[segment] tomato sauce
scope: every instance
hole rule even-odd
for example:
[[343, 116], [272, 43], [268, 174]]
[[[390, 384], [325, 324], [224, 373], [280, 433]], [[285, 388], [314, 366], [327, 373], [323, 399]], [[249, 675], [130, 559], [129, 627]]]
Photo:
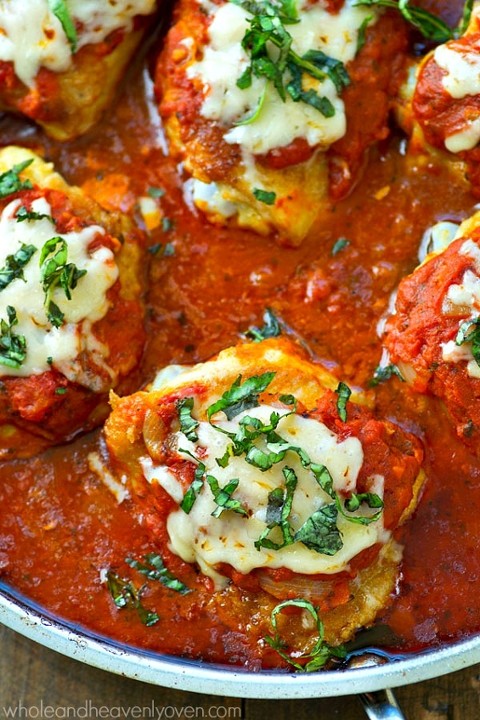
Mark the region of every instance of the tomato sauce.
[[[62, 145], [50, 141], [38, 130], [20, 119], [0, 118], [0, 142], [22, 144], [44, 153], [69, 182], [78, 184], [107, 207], [131, 213], [141, 222], [136, 201], [154, 187], [167, 191], [158, 201], [168, 223], [150, 234], [150, 283], [147, 324], [148, 343], [141, 370], [143, 384], [151, 380], [157, 369], [171, 363], [196, 363], [237, 342], [251, 325], [259, 325], [268, 305], [308, 347], [313, 356], [350, 385], [366, 387], [381, 357], [381, 345], [375, 330], [399, 281], [417, 265], [417, 250], [424, 231], [439, 220], [459, 221], [472, 213], [476, 201], [467, 186], [454, 182], [446, 166], [421, 161], [417, 166], [406, 153], [406, 141], [395, 133], [371, 151], [361, 183], [320, 220], [300, 248], [288, 248], [250, 232], [212, 227], [184, 202], [181, 170], [165, 153], [165, 143], [141, 59], [130, 71], [122, 96], [101, 125], [82, 138]], [[181, 579], [196, 591], [182, 595], [150, 582], [141, 599], [145, 607], [156, 611], [161, 619], [150, 628], [142, 624], [134, 611], [116, 608], [102, 580], [105, 570], [112, 567], [121, 577], [133, 577], [124, 559], [153, 552], [152, 540], [129, 499], [119, 504], [88, 465], [89, 452], [101, 450], [101, 433], [96, 432], [30, 459], [0, 464], [0, 579], [61, 617], [123, 642], [172, 654], [258, 667], [282, 664], [278, 657], [259, 642], [269, 629], [268, 616], [276, 601], [238, 588], [228, 591], [212, 606], [211, 589], [191, 568]], [[387, 623], [398, 637], [402, 653], [466, 637], [480, 630], [480, 595], [476, 590], [480, 576], [480, 462], [458, 439], [438, 400], [412, 395], [396, 378], [377, 387], [375, 412], [398, 423], [425, 440], [427, 483], [419, 508], [399, 536], [405, 547], [399, 593], [378, 622]], [[173, 574], [181, 561], [170, 553], [165, 560]], [[331, 250], [341, 237], [348, 241], [336, 255]], [[449, 13], [460, 3], [437, 3]]]

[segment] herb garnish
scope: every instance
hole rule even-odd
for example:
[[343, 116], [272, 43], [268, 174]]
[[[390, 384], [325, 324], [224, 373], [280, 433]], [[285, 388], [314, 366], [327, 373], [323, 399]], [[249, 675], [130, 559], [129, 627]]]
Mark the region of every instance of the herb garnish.
[[[302, 598], [287, 600], [277, 605], [272, 611], [270, 621], [273, 629], [275, 633], [274, 637], [269, 636], [265, 636], [265, 641], [288, 663], [298, 671], [303, 672], [312, 672], [324, 667], [328, 660], [333, 658], [344, 659], [346, 656], [346, 650], [343, 645], [332, 647], [324, 641], [324, 627], [318, 613], [318, 608], [308, 601]], [[290, 607], [297, 607], [307, 611], [312, 617], [315, 623], [318, 635], [318, 638], [313, 648], [310, 652], [302, 654], [295, 653], [295, 659], [285, 651], [287, 646], [280, 636], [278, 631], [277, 622], [277, 617], [284, 609]], [[303, 664], [297, 660], [307, 660]]]
[[125, 558], [125, 562], [131, 567], [149, 579], [158, 581], [166, 587], [182, 594], [186, 594], [191, 591], [186, 585], [175, 577], [166, 567], [161, 556], [155, 553], [150, 553], [144, 556], [144, 563], [131, 558]]
[[42, 283], [45, 296], [45, 306], [48, 319], [54, 327], [61, 327], [64, 320], [64, 315], [58, 306], [51, 298], [56, 287], [62, 287], [67, 299], [71, 300], [71, 291], [75, 289], [79, 279], [88, 273], [85, 269], [79, 270], [74, 263], [67, 263], [68, 255], [68, 247], [66, 241], [59, 235], [48, 240], [42, 248], [39, 262], [41, 269]]
[[399, 369], [396, 365], [391, 363], [390, 365], [384, 366], [379, 365], [376, 369], [372, 378], [369, 383], [371, 387], [375, 387], [381, 383], [389, 380], [394, 376], [398, 377], [403, 383], [405, 380], [401, 373]]
[[[282, 471], [285, 479], [285, 490], [279, 487], [271, 491], [268, 496], [268, 502], [266, 514], [266, 519], [267, 527], [258, 539], [254, 544], [258, 551], [262, 547], [269, 549], [278, 550], [295, 542], [289, 520], [292, 507], [294, 493], [298, 483], [298, 479], [293, 469], [285, 466]], [[275, 542], [268, 538], [268, 534], [276, 527], [280, 528], [284, 541], [280, 544]]]
[[[285, 27], [299, 22], [295, 3], [290, 0], [280, 0], [275, 4], [267, 0], [260, 2], [253, 0], [230, 0], [241, 7], [252, 16], [249, 20], [250, 25], [242, 41], [242, 46], [250, 58], [250, 64], [236, 82], [239, 88], [244, 89], [251, 87], [253, 76], [264, 79], [273, 84], [281, 99], [285, 102], [288, 94], [294, 102], [301, 101], [315, 108], [326, 117], [335, 115], [335, 109], [331, 101], [312, 88], [305, 91], [303, 87], [303, 80], [306, 75], [323, 83], [329, 77], [339, 92], [351, 82], [343, 63], [327, 56], [321, 51], [311, 50], [300, 57], [292, 48], [293, 38]], [[263, 92], [256, 109], [242, 124], [254, 121], [261, 110], [265, 97]], [[273, 45], [276, 49], [274, 54], [270, 51]]]
[[122, 609], [128, 608], [136, 611], [141, 622], [145, 625], [149, 627], [157, 623], [160, 619], [157, 613], [151, 611], [144, 608], [141, 602], [141, 595], [145, 585], [138, 589], [132, 582], [121, 578], [118, 574], [111, 570], [109, 570], [106, 577], [107, 587], [117, 608]]
[[282, 331], [281, 325], [279, 320], [272, 310], [267, 307], [263, 316], [264, 324], [261, 328], [254, 326], [250, 327], [245, 333], [246, 337], [250, 338], [255, 342], [259, 342], [263, 340], [281, 335]]
[[32, 183], [28, 180], [21, 180], [19, 176], [22, 171], [32, 164], [33, 159], [29, 159], [13, 166], [10, 170], [0, 174], [0, 198], [6, 197], [14, 193], [27, 189], [32, 189]]
[[[203, 486], [206, 469], [205, 465], [201, 462], [199, 462], [195, 470], [194, 479], [185, 494], [180, 504], [181, 509], [187, 514], [189, 514], [194, 504], [197, 497]], [[180, 449], [179, 452], [186, 452]], [[196, 461], [196, 457], [192, 459]]]
[[54, 218], [50, 215], [29, 210], [23, 205], [16, 211], [15, 219], [16, 217], [17, 222], [30, 221], [35, 221], [43, 219], [47, 219], [54, 223]]
[[0, 269], [0, 291], [4, 289], [14, 280], [19, 278], [24, 280], [23, 270], [37, 249], [34, 245], [26, 245], [22, 243], [20, 249], [13, 255], [9, 255], [6, 257], [4, 267]]
[[165, 191], [164, 189], [159, 187], [152, 186], [147, 189], [147, 193], [151, 198], [156, 199], [163, 197], [165, 195]]
[[191, 413], [194, 406], [194, 397], [187, 397], [178, 400], [176, 405], [179, 416], [180, 426], [181, 431], [190, 441], [195, 442], [199, 439], [196, 430], [199, 425], [198, 421], [192, 417]]
[[234, 492], [237, 488], [240, 480], [237, 478], [231, 480], [221, 489], [216, 478], [210, 474], [205, 477], [212, 492], [215, 502], [217, 506], [211, 515], [216, 518], [220, 517], [224, 510], [231, 510], [236, 513], [246, 516], [249, 515], [247, 511], [238, 500], [233, 499], [232, 496]]
[[265, 204], [270, 206], [275, 204], [276, 198], [276, 193], [272, 191], [267, 191], [263, 189], [259, 188], [254, 188], [253, 193], [254, 197], [259, 201]]
[[22, 335], [18, 335], [13, 332], [13, 328], [18, 324], [18, 320], [15, 308], [11, 306], [7, 306], [7, 311], [8, 323], [2, 318], [0, 322], [0, 364], [13, 368], [20, 368], [26, 358], [26, 338]]
[[340, 237], [334, 244], [331, 252], [332, 256], [335, 256], [344, 249], [350, 244], [349, 240], [343, 237]]
[[71, 52], [76, 53], [78, 42], [78, 38], [75, 24], [66, 4], [65, 0], [48, 0], [48, 4], [52, 13], [55, 15], [61, 24], [67, 38], [71, 47]]
[[401, 14], [404, 19], [418, 30], [425, 38], [439, 43], [443, 43], [460, 36], [464, 33], [469, 23], [473, 7], [473, 0], [467, 0], [460, 23], [456, 29], [450, 28], [441, 18], [436, 16], [421, 8], [411, 5], [409, 0], [358, 0], [354, 6], [383, 7], [395, 9]]
[[478, 365], [480, 366], [480, 317], [476, 317], [465, 321], [461, 323], [455, 341], [456, 346], [460, 346], [466, 343], [471, 343], [471, 349], [473, 357]]
[[275, 372], [267, 372], [259, 376], [252, 376], [242, 383], [242, 375], [238, 376], [230, 388], [224, 393], [220, 399], [208, 407], [207, 412], [207, 417], [210, 422], [212, 416], [221, 411], [226, 415], [228, 420], [230, 420], [241, 412], [258, 406], [258, 398], [259, 394], [265, 391], [272, 381], [275, 375]]
[[338, 414], [340, 418], [345, 423], [347, 419], [347, 411], [346, 409], [347, 403], [351, 395], [351, 391], [349, 387], [344, 383], [340, 381], [335, 392], [338, 396], [337, 403], [337, 408]]

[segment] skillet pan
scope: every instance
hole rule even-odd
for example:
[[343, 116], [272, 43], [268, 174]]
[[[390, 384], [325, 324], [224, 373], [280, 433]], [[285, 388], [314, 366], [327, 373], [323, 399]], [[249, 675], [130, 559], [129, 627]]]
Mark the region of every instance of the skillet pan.
[[423, 681], [470, 666], [480, 661], [480, 635], [432, 650], [400, 655], [386, 654], [374, 648], [360, 651], [352, 657], [345, 669], [303, 674], [274, 671], [251, 672], [235, 667], [178, 658], [127, 646], [66, 621], [60, 620], [4, 583], [0, 583], [0, 622], [15, 631], [53, 650], [98, 668], [147, 683], [184, 691], [249, 699], [303, 699], [360, 694], [369, 720], [402, 720], [403, 716], [391, 691], [384, 689]]

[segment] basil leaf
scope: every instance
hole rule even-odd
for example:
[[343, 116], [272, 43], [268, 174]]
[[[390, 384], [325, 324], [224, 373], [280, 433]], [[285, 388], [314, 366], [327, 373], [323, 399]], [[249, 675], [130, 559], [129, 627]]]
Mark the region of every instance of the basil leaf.
[[461, 19], [457, 28], [454, 32], [455, 37], [459, 37], [463, 35], [468, 28], [470, 22], [474, 4], [474, 0], [467, 0], [465, 2]]
[[345, 423], [347, 419], [347, 411], [346, 409], [347, 403], [351, 395], [351, 391], [349, 387], [344, 383], [340, 382], [335, 392], [338, 396], [337, 403], [337, 408], [338, 414], [340, 418]]
[[[378, 520], [381, 515], [384, 505], [383, 501], [376, 493], [362, 493], [358, 494], [352, 493], [352, 495], [344, 502], [344, 508], [342, 507], [340, 500], [337, 495], [337, 508], [348, 521], [355, 524], [368, 525]], [[367, 504], [370, 509], [380, 509], [378, 512], [370, 516], [354, 516], [346, 515], [344, 509], [345, 509], [349, 512], [354, 512], [359, 509], [363, 503]]]
[[26, 280], [24, 278], [23, 270], [37, 249], [34, 245], [26, 245], [22, 243], [20, 249], [13, 255], [8, 255], [5, 260], [5, 265], [0, 270], [0, 291], [6, 288], [13, 280], [18, 279]]
[[[264, 640], [274, 649], [275, 649], [282, 658], [299, 672], [311, 672], [321, 669], [332, 658], [342, 659], [346, 657], [346, 648], [342, 645], [335, 647], [328, 645], [324, 640], [324, 627], [318, 613], [318, 608], [303, 597], [284, 601], [277, 605], [271, 612], [270, 621], [275, 634], [273, 637], [269, 636], [265, 636]], [[302, 654], [294, 653], [290, 655], [285, 652], [286, 643], [282, 639], [278, 632], [277, 617], [284, 609], [290, 607], [296, 607], [307, 611], [312, 617], [315, 623], [318, 636], [314, 646], [311, 652]], [[298, 662], [298, 660], [308, 660], [305, 664]]]
[[275, 376], [275, 372], [268, 372], [258, 376], [252, 376], [242, 383], [242, 377], [240, 374], [232, 385], [230, 389], [225, 392], [220, 399], [211, 405], [207, 410], [207, 416], [210, 421], [212, 416], [221, 411], [226, 415], [229, 420], [245, 410], [258, 406], [258, 395], [266, 390]]
[[165, 566], [163, 560], [160, 555], [153, 553], [149, 553], [144, 558], [146, 564], [131, 558], [126, 558], [125, 561], [128, 565], [149, 579], [158, 581], [166, 587], [182, 594], [186, 594], [191, 591], [185, 584], [173, 576]]
[[0, 198], [6, 197], [14, 193], [27, 189], [32, 189], [33, 186], [30, 180], [21, 180], [19, 176], [21, 172], [32, 164], [33, 159], [29, 159], [13, 166], [10, 170], [0, 174]]
[[187, 514], [189, 514], [194, 504], [199, 493], [203, 487], [206, 468], [204, 464], [200, 462], [195, 470], [194, 479], [185, 494], [180, 504], [180, 508]]
[[145, 625], [149, 627], [157, 623], [160, 619], [158, 614], [144, 608], [141, 602], [141, 595], [143, 588], [137, 589], [132, 582], [122, 579], [118, 574], [111, 570], [109, 570], [106, 577], [107, 587], [117, 608], [135, 610], [141, 622]]
[[266, 308], [265, 312], [263, 316], [264, 324], [261, 328], [255, 326], [251, 327], [246, 331], [245, 336], [251, 338], [254, 342], [259, 342], [268, 338], [277, 337], [282, 333], [280, 322], [275, 314], [270, 308]]
[[194, 397], [187, 397], [177, 401], [177, 409], [179, 416], [180, 426], [181, 430], [190, 441], [194, 442], [198, 441], [198, 435], [196, 431], [199, 425], [198, 421], [192, 417], [191, 413], [194, 406]]
[[239, 479], [235, 478], [230, 481], [221, 489], [216, 478], [208, 474], [206, 478], [213, 495], [217, 508], [211, 513], [213, 517], [218, 518], [220, 517], [224, 510], [230, 510], [244, 516], [248, 516], [247, 510], [241, 505], [240, 501], [236, 500], [231, 497], [233, 493], [239, 485]]
[[386, 366], [378, 366], [375, 371], [373, 376], [369, 383], [371, 387], [375, 387], [381, 383], [389, 380], [394, 376], [398, 377], [402, 382], [406, 382], [400, 371], [398, 367], [394, 364], [390, 364]]
[[68, 255], [68, 247], [66, 241], [60, 236], [55, 236], [46, 241], [42, 248], [39, 262], [41, 269], [42, 285], [45, 295], [45, 305], [48, 319], [55, 327], [59, 327], [63, 324], [64, 316], [52, 299], [53, 292], [57, 287], [61, 287], [67, 299], [71, 301], [71, 293], [76, 287], [79, 280], [88, 273], [86, 269], [79, 270], [74, 263], [67, 263]]
[[336, 255], [344, 249], [350, 244], [350, 241], [345, 238], [342, 237], [337, 240], [333, 246], [331, 252], [332, 256]]
[[[298, 483], [298, 479], [293, 469], [285, 466], [282, 471], [285, 479], [285, 488], [276, 488], [269, 493], [266, 517], [267, 527], [262, 533], [260, 537], [253, 543], [258, 551], [262, 547], [274, 550], [278, 550], [294, 542], [293, 532], [289, 522], [289, 518], [292, 508], [294, 494]], [[280, 529], [283, 537], [283, 543], [276, 543], [269, 538], [270, 531], [277, 527]]]
[[295, 542], [301, 542], [310, 549], [325, 555], [331, 556], [337, 553], [343, 546], [343, 542], [341, 534], [337, 526], [338, 511], [335, 502], [324, 506], [312, 514], [295, 534], [294, 539]]
[[6, 306], [8, 322], [3, 319], [0, 322], [0, 365], [13, 368], [20, 368], [26, 358], [26, 338], [13, 332], [13, 328], [18, 324], [18, 320], [15, 308], [11, 306]]
[[76, 52], [78, 44], [78, 38], [75, 24], [66, 4], [65, 0], [47, 0], [50, 9], [60, 22], [70, 45], [72, 54]]
[[267, 205], [274, 205], [276, 200], [276, 193], [272, 191], [267, 191], [263, 189], [258, 188], [254, 188], [253, 193], [254, 197], [259, 201]]
[[367, 16], [364, 20], [358, 30], [357, 41], [357, 45], [356, 52], [359, 53], [365, 45], [366, 39], [366, 33], [368, 26], [373, 19], [373, 16]]
[[456, 345], [460, 346], [466, 343], [470, 343], [473, 357], [478, 365], [480, 366], [480, 317], [467, 320], [461, 323], [455, 341]]
[[370, 7], [384, 7], [394, 9], [400, 13], [404, 19], [421, 32], [424, 37], [430, 40], [440, 43], [446, 42], [454, 37], [454, 31], [440, 18], [418, 7], [410, 5], [409, 0], [368, 0], [358, 0], [353, 7], [361, 6]]
[[17, 222], [30, 221], [35, 221], [43, 219], [47, 219], [54, 223], [54, 218], [50, 215], [33, 211], [29, 211], [26, 207], [22, 205], [16, 212], [15, 217]]

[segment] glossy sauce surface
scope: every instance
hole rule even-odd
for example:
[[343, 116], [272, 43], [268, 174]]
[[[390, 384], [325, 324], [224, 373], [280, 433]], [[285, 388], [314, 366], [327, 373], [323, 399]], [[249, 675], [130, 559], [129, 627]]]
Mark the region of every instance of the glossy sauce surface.
[[[6, 117], [0, 121], [0, 142], [23, 144], [45, 153], [69, 182], [79, 184], [107, 208], [137, 214], [137, 199], [154, 186], [167, 190], [159, 201], [172, 229], [151, 233], [151, 245], [170, 243], [168, 253], [151, 254], [147, 349], [141, 374], [147, 383], [159, 368], [172, 363], [189, 364], [206, 359], [223, 348], [236, 343], [251, 324], [259, 325], [268, 305], [310, 349], [313, 358], [324, 363], [350, 385], [367, 386], [380, 359], [381, 347], [376, 328], [400, 279], [417, 265], [417, 250], [424, 231], [439, 220], [460, 220], [472, 213], [476, 201], [467, 188], [454, 183], [447, 168], [407, 157], [405, 140], [395, 135], [371, 153], [363, 179], [351, 194], [322, 219], [299, 249], [280, 247], [273, 238], [262, 238], [247, 232], [213, 228], [184, 204], [181, 171], [165, 154], [165, 143], [154, 107], [145, 100], [152, 92], [141, 61], [131, 70], [122, 96], [102, 125], [83, 138], [61, 146], [46, 139], [36, 128]], [[117, 609], [100, 578], [108, 567], [129, 578], [125, 557], [139, 557], [154, 550], [146, 528], [140, 524], [130, 500], [120, 505], [88, 467], [87, 454], [100, 446], [99, 431], [27, 461], [5, 463], [0, 466], [0, 578], [58, 615], [124, 642], [175, 654], [258, 667], [279, 662], [260, 642], [273, 601], [234, 589], [215, 602], [192, 568], [181, 576], [197, 590], [184, 596], [150, 583], [143, 596], [144, 605], [161, 615], [158, 624], [146, 628], [134, 613]], [[428, 482], [419, 508], [400, 538], [406, 546], [398, 595], [379, 622], [388, 623], [401, 640], [401, 651], [433, 646], [477, 632], [480, 628], [480, 596], [475, 590], [480, 574], [477, 540], [480, 533], [480, 463], [458, 441], [440, 405], [433, 400], [410, 396], [396, 379], [376, 390], [376, 412], [407, 427], [426, 441]], [[340, 237], [349, 243], [334, 256], [331, 249]], [[168, 565], [174, 574], [176, 559], [172, 554]]]

